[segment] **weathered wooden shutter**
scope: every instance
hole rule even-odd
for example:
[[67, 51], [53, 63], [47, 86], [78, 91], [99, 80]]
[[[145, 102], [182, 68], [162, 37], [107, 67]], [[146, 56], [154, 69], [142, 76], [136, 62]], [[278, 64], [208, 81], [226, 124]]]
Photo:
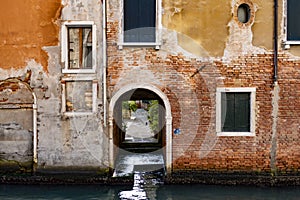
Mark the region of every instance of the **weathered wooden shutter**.
[[250, 93], [222, 93], [221, 98], [221, 119], [222, 131], [225, 132], [249, 132], [250, 130]]
[[300, 1], [298, 0], [288, 0], [287, 3], [287, 40], [289, 40], [300, 41], [300, 25], [299, 21], [300, 15], [299, 8], [300, 10]]
[[235, 131], [240, 132], [249, 132], [250, 130], [250, 93], [236, 93], [235, 96]]
[[234, 124], [235, 126], [234, 119], [234, 113], [235, 115], [234, 108], [234, 94], [232, 93], [222, 93], [222, 108], [221, 112], [222, 118], [221, 122], [223, 126], [222, 129], [223, 132], [227, 132], [235, 130], [234, 129]]
[[124, 0], [124, 42], [155, 42], [155, 33], [156, 11], [156, 0]]

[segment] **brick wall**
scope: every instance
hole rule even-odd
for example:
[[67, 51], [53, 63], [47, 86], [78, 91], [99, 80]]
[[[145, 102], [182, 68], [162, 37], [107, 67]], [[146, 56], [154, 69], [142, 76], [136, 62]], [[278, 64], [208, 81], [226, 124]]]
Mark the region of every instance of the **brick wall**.
[[[277, 108], [274, 102], [274, 84], [273, 79], [274, 71], [272, 51], [243, 54], [224, 60], [214, 57], [208, 59], [192, 57], [183, 51], [172, 50], [137, 47], [125, 47], [119, 51], [117, 44], [119, 24], [111, 17], [108, 21], [108, 55], [108, 91], [110, 99], [116, 91], [129, 84], [136, 83], [143, 83], [153, 85], [157, 87], [166, 94], [171, 105], [173, 121], [172, 127], [181, 129], [181, 135], [172, 135], [172, 166], [173, 170], [237, 171], [249, 172], [269, 172], [276, 169], [280, 172], [286, 172], [297, 171], [299, 167], [299, 121], [300, 117], [299, 78], [300, 74], [298, 68], [300, 61], [285, 54], [279, 54], [279, 89], [278, 114], [273, 110]], [[256, 87], [255, 127], [255, 137], [238, 136], [226, 137], [217, 137], [216, 132], [216, 87]], [[271, 169], [271, 155], [274, 150], [275, 168]]]
[[[125, 48], [122, 50], [118, 50], [116, 44], [109, 42], [108, 51], [108, 83], [111, 94], [127, 84], [141, 81], [145, 83], [156, 85], [167, 95], [171, 105], [173, 121], [173, 128], [181, 128], [181, 135], [173, 135], [173, 169], [230, 170], [254, 170], [261, 171], [270, 170], [270, 155], [272, 128], [272, 105], [273, 75], [272, 54], [252, 55], [248, 55], [226, 63], [219, 60], [212, 62], [205, 62], [194, 59], [190, 59], [182, 54], [171, 54], [163, 55], [160, 51], [156, 51], [151, 48]], [[225, 87], [253, 87], [257, 88], [256, 95], [256, 137], [216, 137], [215, 126], [215, 92], [217, 87]], [[197, 69], [201, 68], [201, 66], [204, 66], [201, 72], [197, 73]]]
[[300, 165], [300, 146], [299, 148], [300, 141], [299, 137], [300, 111], [299, 113], [300, 107], [300, 81], [299, 60], [291, 57], [285, 54], [279, 56], [279, 73], [278, 71], [279, 78], [278, 82], [280, 87], [280, 91], [279, 93], [280, 97], [279, 102], [279, 107], [277, 132], [277, 158], [276, 163], [279, 171], [284, 172], [298, 172]]

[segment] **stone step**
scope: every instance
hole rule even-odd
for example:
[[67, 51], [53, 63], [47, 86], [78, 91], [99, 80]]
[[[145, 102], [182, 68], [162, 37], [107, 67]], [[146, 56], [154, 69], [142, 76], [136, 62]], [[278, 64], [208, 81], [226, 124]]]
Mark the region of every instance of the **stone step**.
[[138, 153], [126, 152], [122, 151], [117, 158], [114, 172], [113, 177], [122, 177], [131, 176], [136, 172], [150, 172], [162, 170], [165, 172], [165, 164], [163, 156], [163, 154], [159, 153]]

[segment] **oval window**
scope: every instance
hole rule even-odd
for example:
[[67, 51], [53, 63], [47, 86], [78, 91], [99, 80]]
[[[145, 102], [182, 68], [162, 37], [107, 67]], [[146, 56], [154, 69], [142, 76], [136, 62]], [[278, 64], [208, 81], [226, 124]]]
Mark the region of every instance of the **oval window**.
[[250, 7], [246, 4], [241, 4], [238, 8], [237, 12], [238, 20], [242, 23], [247, 23], [249, 21], [250, 17]]

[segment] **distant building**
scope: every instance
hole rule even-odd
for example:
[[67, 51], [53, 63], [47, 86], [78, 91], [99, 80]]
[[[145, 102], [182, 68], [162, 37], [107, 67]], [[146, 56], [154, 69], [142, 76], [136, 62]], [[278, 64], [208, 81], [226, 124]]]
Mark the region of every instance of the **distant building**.
[[[160, 151], [163, 156], [167, 172], [191, 170], [231, 172], [271, 172], [286, 173], [300, 171], [300, 146], [300, 75], [300, 25], [297, 21], [300, 2], [289, 0], [278, 1], [238, 0], [227, 1], [207, 0], [184, 0], [180, 1], [160, 0], [56, 0], [30, 1], [17, 0], [0, 3], [0, 146], [0, 167], [5, 170], [9, 166], [21, 166], [28, 170], [45, 171], [68, 171], [73, 170], [94, 171], [115, 169], [119, 150]], [[150, 142], [126, 142], [124, 120], [135, 108], [130, 108], [129, 102], [143, 102], [143, 109], [149, 113], [147, 124], [155, 133], [155, 139]], [[155, 108], [150, 102], [158, 102]]]

